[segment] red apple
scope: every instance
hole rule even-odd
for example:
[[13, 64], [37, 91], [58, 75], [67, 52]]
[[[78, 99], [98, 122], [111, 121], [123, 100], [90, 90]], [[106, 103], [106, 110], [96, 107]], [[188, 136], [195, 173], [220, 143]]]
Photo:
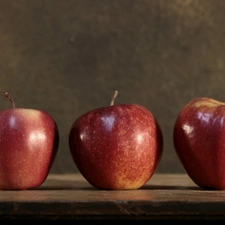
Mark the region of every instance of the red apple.
[[105, 107], [97, 108], [85, 113], [75, 120], [71, 127], [69, 134], [69, 145], [72, 156], [76, 166], [85, 179], [94, 187], [100, 189], [114, 190], [131, 189], [138, 189], [144, 185], [152, 176], [161, 158], [163, 145], [163, 139], [161, 130], [158, 123], [152, 113], [144, 107], [134, 104], [122, 104], [114, 105], [114, 99], [118, 93], [116, 90], [110, 105]]
[[173, 134], [174, 146], [178, 156], [185, 170], [192, 180], [200, 187], [206, 189], [218, 189], [220, 190], [225, 189], [225, 103], [206, 97], [192, 99], [188, 104], [183, 107], [175, 121]]
[[57, 124], [51, 116], [45, 112], [41, 110], [21, 108], [16, 108], [14, 103], [7, 92], [5, 92], [5, 96], [11, 101], [13, 107], [11, 109], [0, 111], [0, 189], [11, 190], [23, 190], [38, 187], [44, 182], [47, 177], [57, 152], [59, 139]]

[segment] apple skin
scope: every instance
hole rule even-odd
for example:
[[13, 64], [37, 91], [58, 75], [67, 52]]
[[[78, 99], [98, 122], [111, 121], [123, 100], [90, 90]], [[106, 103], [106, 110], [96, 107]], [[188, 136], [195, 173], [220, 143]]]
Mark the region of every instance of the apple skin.
[[13, 108], [4, 111], [0, 111], [0, 189], [9, 190], [22, 190], [34, 188], [39, 186], [44, 182], [47, 177], [58, 150], [59, 136], [57, 124], [51, 116], [44, 111], [32, 109]]
[[144, 185], [152, 176], [160, 160], [163, 149], [163, 138], [160, 126], [150, 111], [143, 107], [135, 104], [122, 104], [105, 107], [97, 108], [82, 115], [73, 122], [69, 134], [69, 145], [72, 156], [76, 166], [85, 179], [94, 187], [98, 189], [115, 190], [138, 189]]
[[175, 150], [184, 168], [191, 179], [200, 187], [204, 189], [210, 189], [225, 190], [225, 103], [213, 99], [211, 98], [203, 97], [201, 98], [197, 98], [192, 100], [182, 108], [174, 124], [173, 138]]

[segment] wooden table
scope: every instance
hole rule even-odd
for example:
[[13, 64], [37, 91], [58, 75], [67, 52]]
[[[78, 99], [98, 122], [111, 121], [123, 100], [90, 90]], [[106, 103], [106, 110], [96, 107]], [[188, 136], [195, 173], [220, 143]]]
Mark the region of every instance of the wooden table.
[[156, 221], [179, 220], [210, 220], [225, 221], [225, 191], [202, 190], [194, 184], [186, 174], [155, 174], [144, 187], [138, 190], [116, 191], [112, 191], [98, 190], [89, 185], [80, 174], [66, 174], [58, 175], [50, 174], [45, 182], [38, 188], [34, 190], [16, 191], [0, 191], [0, 223], [21, 219], [19, 221], [32, 220], [53, 221], [65, 221], [84, 220], [122, 220], [145, 221], [152, 220]]

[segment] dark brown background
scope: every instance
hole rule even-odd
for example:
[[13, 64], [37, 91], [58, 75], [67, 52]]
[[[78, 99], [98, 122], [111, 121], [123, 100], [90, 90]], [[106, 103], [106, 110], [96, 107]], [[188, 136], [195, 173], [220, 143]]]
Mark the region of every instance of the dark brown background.
[[[190, 99], [202, 96], [209, 96], [225, 102], [225, 1], [217, 0], [91, 0], [18, 0], [12, 1], [0, 0], [0, 92], [9, 91], [14, 99], [17, 107], [38, 108], [48, 111], [55, 119], [58, 124], [60, 133], [60, 142], [59, 151], [51, 172], [74, 172], [76, 169], [69, 152], [67, 136], [72, 122], [81, 114], [94, 108], [108, 105], [115, 88], [120, 92], [115, 103], [137, 103], [144, 106], [153, 112], [160, 124], [164, 135], [164, 154], [156, 171], [161, 172], [180, 172], [184, 171], [174, 151], [172, 140], [172, 131], [174, 122], [179, 111]], [[10, 103], [2, 96], [0, 103], [0, 109], [9, 109]]]

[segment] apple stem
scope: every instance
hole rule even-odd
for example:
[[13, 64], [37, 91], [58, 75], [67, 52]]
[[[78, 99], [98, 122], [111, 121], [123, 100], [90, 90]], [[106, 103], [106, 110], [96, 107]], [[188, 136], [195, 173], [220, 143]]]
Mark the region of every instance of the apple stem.
[[115, 90], [111, 101], [110, 106], [113, 106], [114, 104], [115, 99], [118, 94], [118, 92], [119, 91]]
[[7, 97], [10, 101], [12, 103], [12, 107], [15, 108], [15, 104], [13, 100], [10, 96], [8, 92], [4, 92], [5, 97]]

